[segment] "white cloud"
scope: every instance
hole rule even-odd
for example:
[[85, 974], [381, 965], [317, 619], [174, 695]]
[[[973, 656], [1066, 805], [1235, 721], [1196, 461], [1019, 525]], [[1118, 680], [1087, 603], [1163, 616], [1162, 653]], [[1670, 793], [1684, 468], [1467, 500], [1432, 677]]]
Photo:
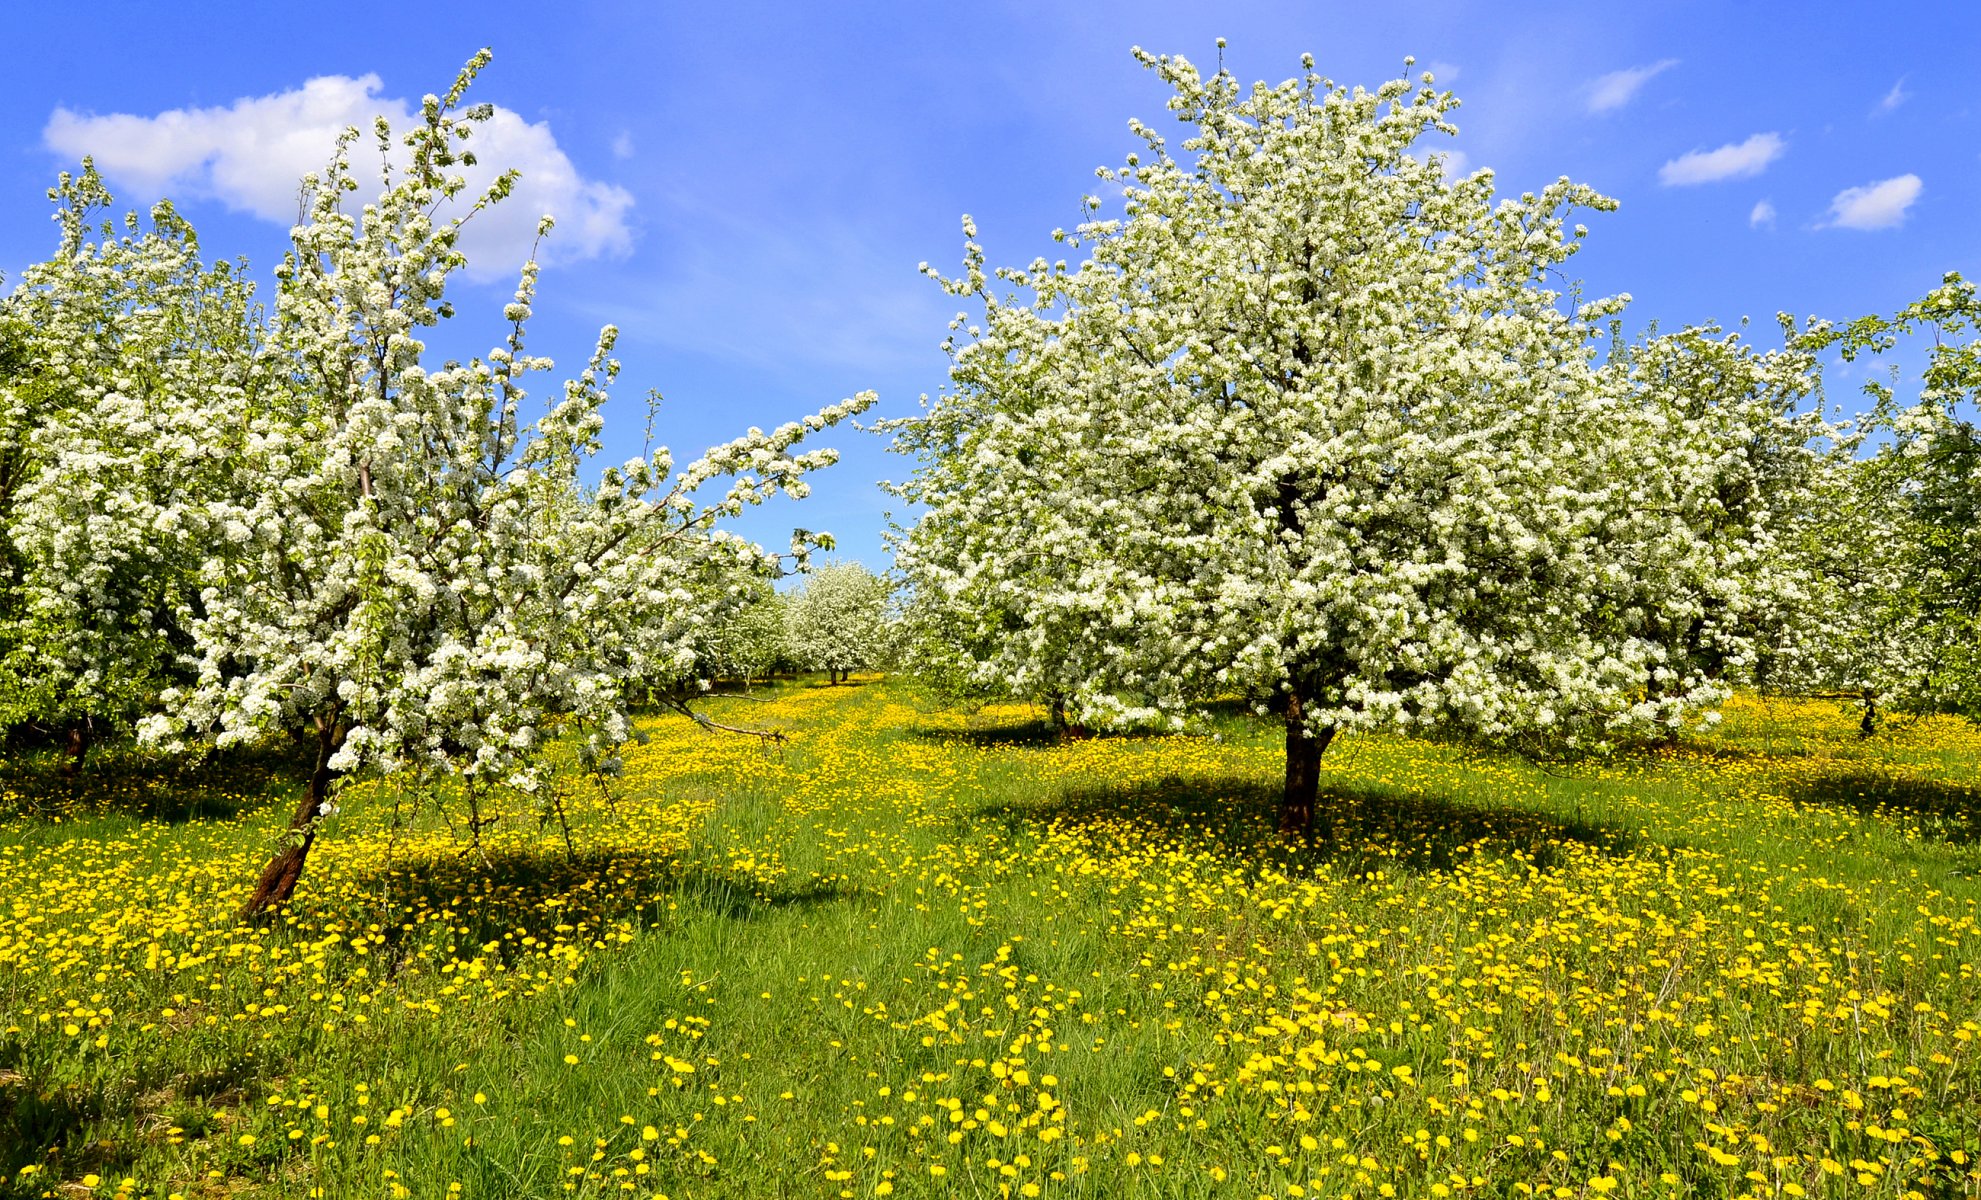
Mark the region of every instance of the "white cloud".
[[1663, 164], [1659, 172], [1660, 183], [1670, 186], [1690, 185], [1758, 175], [1785, 151], [1786, 143], [1777, 133], [1756, 133], [1742, 143], [1732, 143], [1710, 151], [1696, 150]]
[[1437, 85], [1447, 87], [1456, 82], [1462, 72], [1458, 65], [1440, 60], [1433, 60], [1422, 65], [1423, 70], [1433, 75]]
[[[323, 76], [283, 93], [241, 99], [225, 107], [174, 109], [151, 116], [127, 114], [92, 115], [57, 107], [42, 134], [47, 147], [69, 158], [93, 156], [99, 169], [119, 187], [150, 197], [207, 198], [286, 226], [299, 217], [299, 178], [326, 165], [340, 131], [354, 125], [368, 132], [352, 154], [362, 176], [373, 118], [383, 115], [400, 131], [415, 120], [415, 103], [381, 96], [381, 78], [370, 73], [361, 77]], [[464, 170], [472, 196], [508, 167], [522, 172], [511, 197], [467, 223], [461, 240], [474, 279], [511, 277], [530, 250], [539, 218], [549, 212], [559, 225], [545, 245], [546, 261], [568, 261], [624, 252], [632, 242], [627, 217], [634, 198], [623, 188], [582, 177], [544, 123], [531, 123], [515, 112], [498, 106], [472, 141], [479, 163]]]
[[613, 140], [611, 144], [611, 151], [615, 157], [622, 160], [632, 158], [635, 152], [634, 140], [629, 132], [622, 131]]
[[1905, 90], [1905, 80], [1902, 76], [1883, 97], [1879, 102], [1878, 111], [1882, 113], [1893, 111], [1909, 98], [1910, 93]]
[[1648, 81], [1679, 63], [1678, 59], [1665, 59], [1654, 63], [1620, 70], [1602, 76], [1589, 83], [1588, 110], [1593, 113], [1607, 112], [1627, 105]]
[[1892, 228], [1902, 224], [1909, 208], [1917, 199], [1922, 189], [1922, 181], [1916, 174], [1908, 174], [1859, 187], [1847, 188], [1836, 195], [1831, 204], [1829, 226], [1865, 230]]
[[1774, 205], [1767, 199], [1762, 199], [1753, 206], [1749, 218], [1750, 228], [1773, 228], [1777, 217], [1777, 211]]

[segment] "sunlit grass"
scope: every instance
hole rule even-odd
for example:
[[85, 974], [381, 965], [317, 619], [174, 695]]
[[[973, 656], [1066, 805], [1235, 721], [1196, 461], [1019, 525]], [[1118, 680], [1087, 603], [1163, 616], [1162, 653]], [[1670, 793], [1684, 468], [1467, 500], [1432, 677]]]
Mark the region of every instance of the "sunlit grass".
[[613, 806], [572, 782], [575, 854], [522, 803], [471, 848], [460, 817], [375, 785], [351, 790], [319, 842], [296, 905], [268, 929], [231, 923], [286, 809], [275, 759], [176, 771], [118, 758], [75, 788], [20, 767], [0, 790], [0, 1195], [714, 1196], [1975, 1194], [1981, 1113], [1976, 728], [1949, 720], [1901, 721], [1859, 740], [1853, 714], [1822, 703], [1737, 701], [1714, 740], [1603, 763], [1533, 764], [1469, 748], [1378, 737], [1342, 738], [1325, 759], [1333, 845], [1289, 846], [1269, 832], [1280, 757], [1270, 728], [1228, 717], [1203, 736], [1051, 742], [1032, 709], [931, 714], [898, 685], [785, 686], [766, 704], [710, 700], [795, 737], [783, 752], [654, 717]]

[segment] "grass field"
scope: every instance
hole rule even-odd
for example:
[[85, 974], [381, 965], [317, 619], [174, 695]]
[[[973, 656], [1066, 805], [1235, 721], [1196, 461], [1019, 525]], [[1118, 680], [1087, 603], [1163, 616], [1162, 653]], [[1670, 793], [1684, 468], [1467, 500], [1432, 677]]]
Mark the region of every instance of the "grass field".
[[1606, 764], [1537, 765], [1465, 748], [1370, 735], [1339, 739], [1324, 761], [1324, 797], [1338, 817], [1333, 846], [1296, 848], [1269, 833], [1281, 758], [1272, 728], [1227, 715], [1201, 735], [1052, 743], [1032, 709], [926, 712], [900, 684], [784, 685], [765, 703], [712, 699], [722, 715], [791, 732], [782, 752], [656, 716], [614, 802], [572, 783], [573, 842], [519, 808], [468, 849], [454, 813], [372, 784], [348, 790], [318, 843], [296, 905], [266, 929], [231, 922], [287, 810], [292, 766], [272, 757], [172, 768], [113, 751], [75, 788], [27, 762], [0, 776], [0, 1196], [925, 1196], [1981, 1195], [1981, 1146], [1981, 730], [1952, 720], [1899, 721], [1860, 741], [1853, 714], [1824, 703], [1737, 701], [1714, 739]]

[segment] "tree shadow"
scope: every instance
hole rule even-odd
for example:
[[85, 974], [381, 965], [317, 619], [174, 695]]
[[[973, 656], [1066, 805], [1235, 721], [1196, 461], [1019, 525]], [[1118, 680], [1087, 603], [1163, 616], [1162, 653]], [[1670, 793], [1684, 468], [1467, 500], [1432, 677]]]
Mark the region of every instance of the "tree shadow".
[[68, 776], [52, 755], [27, 756], [0, 764], [0, 820], [123, 816], [177, 825], [196, 820], [226, 820], [277, 799], [288, 800], [308, 775], [308, 763], [299, 750], [280, 744], [213, 752], [197, 757], [177, 758], [143, 751], [126, 742], [97, 748], [78, 775]]
[[1627, 856], [1638, 847], [1637, 835], [1630, 829], [1590, 819], [1565, 820], [1526, 809], [1478, 806], [1436, 794], [1338, 786], [1321, 789], [1314, 836], [1305, 840], [1286, 839], [1275, 832], [1280, 788], [1257, 780], [1239, 777], [1171, 777], [1142, 786], [1071, 790], [1037, 802], [1002, 805], [977, 811], [976, 818], [1004, 821], [1014, 832], [1044, 824], [1080, 827], [1129, 827], [1213, 843], [1228, 855], [1299, 869], [1325, 864], [1347, 871], [1400, 869], [1414, 873], [1444, 872], [1475, 856], [1518, 857], [1541, 871], [1554, 870], [1579, 846], [1610, 856]]
[[[91, 1170], [108, 1175], [136, 1161], [130, 1147], [104, 1140], [84, 1140], [88, 1131], [125, 1107], [118, 1097], [109, 1096], [101, 1083], [75, 1083], [35, 1086], [25, 1077], [0, 1068], [0, 1200], [52, 1194], [46, 1190], [53, 1180]], [[19, 1170], [31, 1164], [40, 1167], [40, 1174], [22, 1177]]]
[[1062, 744], [1062, 734], [1046, 719], [1018, 723], [1008, 723], [978, 728], [952, 729], [917, 728], [912, 734], [917, 740], [940, 746], [964, 746], [980, 749], [1038, 749]]
[[810, 879], [775, 884], [736, 875], [711, 862], [623, 852], [581, 850], [573, 854], [516, 852], [409, 857], [359, 874], [341, 900], [375, 921], [383, 909], [381, 952], [388, 975], [415, 956], [409, 937], [450, 937], [467, 957], [479, 946], [492, 961], [507, 967], [540, 950], [561, 933], [590, 939], [622, 923], [639, 928], [661, 924], [669, 912], [685, 907], [741, 922], [755, 921], [781, 909], [814, 907], [851, 898], [856, 890], [841, 881]]
[[1787, 791], [1788, 798], [1798, 804], [1848, 810], [1883, 821], [1913, 825], [1921, 836], [1961, 846], [1981, 843], [1981, 788], [1941, 781], [1870, 772], [1855, 772], [1823, 776], [1799, 781]]
[[940, 746], [965, 746], [981, 749], [1034, 749], [1073, 744], [1084, 741], [1105, 741], [1137, 738], [1202, 736], [1144, 729], [1100, 730], [1081, 727], [1063, 731], [1046, 718], [963, 729], [942, 729], [916, 728], [912, 734], [918, 740]]

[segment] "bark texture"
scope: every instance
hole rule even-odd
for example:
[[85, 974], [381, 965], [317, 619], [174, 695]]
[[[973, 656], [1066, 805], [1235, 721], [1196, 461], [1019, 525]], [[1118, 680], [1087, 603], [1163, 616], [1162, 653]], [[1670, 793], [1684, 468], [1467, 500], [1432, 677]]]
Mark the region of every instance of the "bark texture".
[[315, 760], [308, 788], [293, 813], [285, 831], [285, 844], [264, 868], [252, 893], [240, 910], [241, 919], [252, 919], [290, 900], [296, 889], [315, 838], [317, 816], [328, 799], [337, 775], [328, 764], [341, 742], [341, 731], [334, 721], [320, 722], [317, 731]]
[[[1315, 834], [1320, 759], [1336, 732], [1331, 726], [1316, 732], [1306, 722], [1306, 699], [1297, 688], [1288, 693], [1284, 712], [1286, 744], [1284, 789], [1279, 810], [1278, 830], [1282, 835], [1309, 838]], [[1332, 838], [1331, 820], [1321, 831], [1323, 838]]]

